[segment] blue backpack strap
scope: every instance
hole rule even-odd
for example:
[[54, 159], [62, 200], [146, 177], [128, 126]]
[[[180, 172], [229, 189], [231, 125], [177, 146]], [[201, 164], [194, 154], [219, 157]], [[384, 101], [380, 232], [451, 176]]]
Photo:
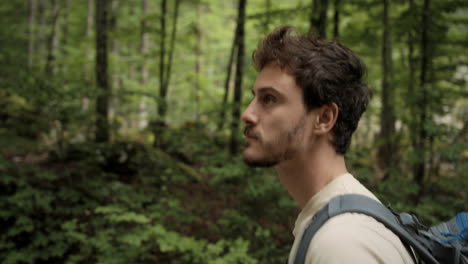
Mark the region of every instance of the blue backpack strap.
[[377, 220], [397, 235], [402, 241], [404, 243], [411, 246], [421, 260], [423, 260], [425, 264], [437, 264], [439, 263], [423, 245], [419, 242], [407, 231], [403, 228], [395, 214], [389, 209], [377, 201], [366, 196], [353, 194], [349, 194], [335, 197], [325, 206], [316, 213], [304, 232], [302, 237], [294, 260], [294, 264], [304, 264], [306, 255], [311, 241], [315, 234], [326, 221], [332, 217], [345, 213], [359, 213], [367, 215]]

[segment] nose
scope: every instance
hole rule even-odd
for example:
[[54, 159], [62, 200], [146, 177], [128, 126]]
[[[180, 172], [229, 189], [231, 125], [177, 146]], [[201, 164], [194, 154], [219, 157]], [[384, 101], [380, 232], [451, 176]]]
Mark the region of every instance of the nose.
[[246, 124], [256, 124], [258, 121], [258, 117], [255, 113], [254, 108], [254, 101], [252, 101], [247, 107], [244, 111], [241, 116], [241, 120]]

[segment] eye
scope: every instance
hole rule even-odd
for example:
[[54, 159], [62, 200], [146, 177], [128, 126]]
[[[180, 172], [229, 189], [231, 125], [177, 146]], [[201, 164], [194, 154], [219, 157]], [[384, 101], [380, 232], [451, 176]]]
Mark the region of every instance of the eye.
[[264, 95], [262, 98], [262, 103], [266, 105], [268, 105], [276, 102], [276, 98], [274, 96], [267, 94], [268, 95]]

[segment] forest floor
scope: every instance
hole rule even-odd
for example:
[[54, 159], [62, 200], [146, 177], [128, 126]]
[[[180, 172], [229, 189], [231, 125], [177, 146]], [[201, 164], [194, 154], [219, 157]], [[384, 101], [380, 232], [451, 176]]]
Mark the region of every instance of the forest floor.
[[[246, 168], [240, 157], [230, 156], [224, 148], [223, 139], [196, 127], [173, 130], [164, 150], [151, 147], [136, 140], [117, 141], [112, 143], [81, 142], [42, 147], [37, 141], [4, 133], [1, 138], [0, 173], [0, 206], [5, 209], [0, 216], [0, 257], [10, 263], [22, 262], [47, 263], [173, 263], [269, 263], [285, 262], [292, 239], [291, 230], [299, 209], [279, 183], [273, 170]], [[353, 152], [350, 157], [356, 176], [385, 201], [391, 202], [394, 208], [417, 213], [432, 224], [451, 215], [453, 210], [460, 210], [466, 203], [466, 192], [458, 187], [464, 182], [444, 181], [432, 186], [430, 190], [441, 190], [437, 195], [427, 194], [417, 206], [408, 199], [418, 191], [409, 179], [403, 177], [376, 184], [364, 152]]]

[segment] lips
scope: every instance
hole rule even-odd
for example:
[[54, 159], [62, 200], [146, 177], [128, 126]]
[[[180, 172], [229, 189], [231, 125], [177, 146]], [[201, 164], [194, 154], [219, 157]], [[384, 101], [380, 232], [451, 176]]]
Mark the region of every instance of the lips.
[[245, 138], [248, 139], [253, 140], [257, 140], [257, 138], [255, 137], [246, 135]]
[[254, 140], [258, 139], [258, 136], [254, 133], [252, 131], [252, 127], [246, 127], [244, 131], [244, 136], [247, 138], [252, 139], [256, 139]]

